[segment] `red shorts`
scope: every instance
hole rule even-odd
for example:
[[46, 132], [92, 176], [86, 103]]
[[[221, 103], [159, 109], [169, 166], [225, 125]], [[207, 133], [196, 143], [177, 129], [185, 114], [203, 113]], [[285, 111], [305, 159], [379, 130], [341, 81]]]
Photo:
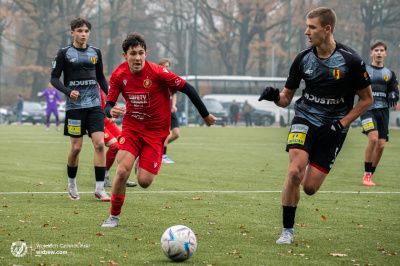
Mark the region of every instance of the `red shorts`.
[[110, 140], [114, 138], [118, 139], [119, 135], [120, 137], [121, 132], [120, 130], [115, 123], [110, 123], [107, 119], [107, 123], [105, 119], [104, 137], [104, 142], [105, 144], [109, 142]]
[[119, 139], [119, 150], [125, 150], [131, 153], [136, 157], [140, 156], [139, 157], [139, 164], [140, 168], [144, 169], [153, 174], [157, 175], [161, 165], [165, 139], [161, 139], [151, 140], [151, 141], [147, 138], [140, 134], [135, 133], [131, 131], [123, 131]]

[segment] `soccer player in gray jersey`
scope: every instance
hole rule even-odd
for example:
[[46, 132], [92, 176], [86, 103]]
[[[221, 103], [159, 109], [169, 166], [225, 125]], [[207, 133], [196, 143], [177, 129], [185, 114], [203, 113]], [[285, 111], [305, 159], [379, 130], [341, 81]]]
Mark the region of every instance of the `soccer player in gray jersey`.
[[371, 178], [381, 158], [386, 142], [389, 141], [389, 108], [396, 106], [399, 99], [399, 85], [395, 73], [383, 65], [384, 59], [387, 55], [387, 45], [382, 41], [377, 39], [371, 47], [372, 64], [366, 67], [371, 80], [372, 91], [374, 99], [374, 103], [372, 105], [361, 117], [363, 128], [363, 133], [367, 134], [368, 138], [368, 143], [365, 152], [365, 170], [362, 183], [366, 186], [375, 186]]
[[[308, 12], [305, 35], [308, 37], [311, 47], [299, 53], [292, 64], [284, 89], [280, 94], [277, 88], [267, 87], [262, 93], [259, 100], [264, 100], [274, 101], [277, 106], [285, 107], [290, 104], [302, 78], [305, 82], [306, 86], [301, 96], [294, 105], [295, 115], [292, 121], [288, 137], [286, 150], [289, 154], [289, 164], [286, 181], [282, 193], [283, 219], [283, 231], [276, 244], [291, 244], [293, 240], [295, 214], [300, 198], [300, 183], [307, 195], [314, 195], [321, 186], [332, 167], [336, 157], [343, 145], [349, 125], [370, 107], [373, 100], [369, 77], [364, 63], [352, 49], [335, 41], [333, 37], [336, 15], [332, 9], [321, 7]], [[353, 107], [355, 93], [360, 97], [360, 101]]]
[[[94, 163], [96, 184], [95, 197], [105, 201], [111, 200], [104, 190], [104, 182], [106, 159], [104, 148], [104, 113], [101, 105], [100, 92], [98, 88], [98, 84], [105, 93], [108, 94], [108, 84], [103, 73], [102, 57], [99, 49], [87, 44], [91, 28], [90, 22], [81, 18], [71, 20], [71, 34], [74, 40], [72, 44], [60, 49], [52, 63], [51, 84], [67, 96], [66, 112], [64, 132], [64, 135], [70, 136], [71, 146], [68, 156], [68, 162], [67, 166], [68, 180], [69, 198], [73, 200], [78, 200], [79, 196], [76, 183], [76, 176], [81, 148], [83, 143], [83, 137], [87, 131], [93, 140], [94, 150]], [[64, 84], [59, 80], [62, 73], [64, 77]]]

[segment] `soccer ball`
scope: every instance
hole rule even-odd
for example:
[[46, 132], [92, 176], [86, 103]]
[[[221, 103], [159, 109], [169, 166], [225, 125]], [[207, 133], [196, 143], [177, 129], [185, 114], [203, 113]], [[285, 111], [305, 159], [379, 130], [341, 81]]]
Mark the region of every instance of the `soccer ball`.
[[195, 253], [197, 246], [197, 240], [195, 235], [191, 229], [185, 226], [181, 225], [175, 225], [167, 229], [162, 236], [161, 241], [161, 248], [164, 253], [166, 257], [174, 261], [183, 261], [188, 259]]

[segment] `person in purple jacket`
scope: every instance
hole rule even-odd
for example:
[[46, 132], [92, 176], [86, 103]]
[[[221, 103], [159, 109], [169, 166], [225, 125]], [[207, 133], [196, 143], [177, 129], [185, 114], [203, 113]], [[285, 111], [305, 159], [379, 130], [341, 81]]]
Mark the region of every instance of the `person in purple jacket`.
[[38, 97], [42, 98], [44, 95], [46, 98], [47, 103], [46, 118], [47, 116], [46, 125], [46, 131], [49, 131], [50, 121], [50, 116], [52, 112], [55, 115], [56, 119], [56, 131], [60, 131], [59, 125], [59, 121], [58, 112], [57, 102], [62, 102], [62, 99], [57, 89], [56, 91], [53, 86], [49, 83], [49, 88], [44, 90], [43, 92], [38, 92]]

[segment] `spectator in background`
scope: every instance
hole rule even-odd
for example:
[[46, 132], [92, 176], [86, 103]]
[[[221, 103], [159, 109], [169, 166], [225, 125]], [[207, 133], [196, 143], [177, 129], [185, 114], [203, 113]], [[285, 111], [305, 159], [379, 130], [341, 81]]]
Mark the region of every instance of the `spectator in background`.
[[18, 122], [19, 125], [22, 124], [22, 117], [23, 105], [24, 101], [22, 97], [23, 96], [19, 94], [18, 96], [17, 105]]
[[246, 127], [251, 126], [252, 126], [251, 113], [252, 107], [248, 102], [247, 100], [246, 100], [242, 108], [242, 109], [244, 116], [246, 124]]
[[234, 124], [236, 127], [238, 118], [239, 112], [239, 106], [237, 105], [235, 100], [233, 100], [231, 107], [230, 105], [230, 110], [231, 124]]
[[56, 130], [60, 132], [59, 124], [58, 109], [57, 102], [62, 102], [62, 99], [57, 89], [56, 91], [53, 86], [49, 82], [49, 88], [48, 88], [42, 92], [38, 92], [38, 97], [41, 98], [44, 96], [46, 97], [47, 106], [46, 109], [46, 119], [47, 117], [46, 124], [46, 131], [49, 131], [50, 119], [51, 112], [55, 115], [56, 119]]

